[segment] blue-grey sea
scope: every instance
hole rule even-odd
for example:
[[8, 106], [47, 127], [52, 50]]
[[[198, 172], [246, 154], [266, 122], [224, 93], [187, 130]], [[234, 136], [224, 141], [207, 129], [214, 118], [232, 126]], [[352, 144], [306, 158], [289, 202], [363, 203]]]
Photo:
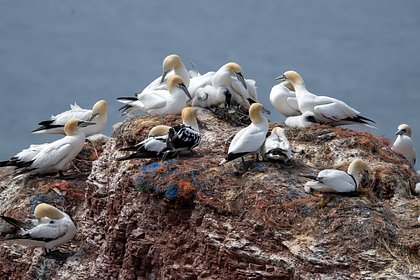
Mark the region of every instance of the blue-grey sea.
[[[123, 120], [118, 111], [117, 97], [130, 95], [144, 88], [148, 83], [161, 74], [161, 64], [165, 56], [172, 53], [179, 54], [187, 65], [192, 61], [200, 72], [214, 71], [230, 60], [237, 62], [243, 67], [245, 77], [257, 80], [259, 100], [274, 112], [268, 97], [275, 78], [287, 70], [296, 70], [301, 74], [311, 92], [340, 99], [360, 111], [363, 115], [376, 121], [378, 129], [369, 131], [394, 140], [397, 126], [401, 123], [409, 123], [413, 129], [413, 139], [420, 152], [420, 0], [395, 1], [385, 0], [353, 1], [319, 0], [280, 1], [276, 0], [196, 1], [75, 0], [71, 1], [53, 0], [3, 0], [0, 4], [0, 160], [7, 159], [32, 143], [42, 143], [54, 140], [61, 136], [33, 135], [29, 132], [36, 127], [38, 122], [69, 108], [69, 104], [76, 102], [84, 108], [90, 108], [99, 98], [109, 101], [109, 118], [104, 134], [111, 135], [112, 125]], [[284, 117], [277, 112], [270, 116], [271, 121], [283, 121]], [[367, 129], [362, 126], [352, 126], [351, 129]]]

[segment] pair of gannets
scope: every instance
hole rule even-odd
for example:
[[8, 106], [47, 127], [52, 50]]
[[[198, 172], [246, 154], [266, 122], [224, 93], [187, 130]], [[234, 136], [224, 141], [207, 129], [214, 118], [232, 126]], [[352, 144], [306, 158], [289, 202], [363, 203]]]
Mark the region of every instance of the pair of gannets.
[[65, 123], [71, 119], [75, 119], [81, 121], [91, 122], [95, 123], [86, 127], [81, 128], [87, 137], [101, 132], [105, 125], [107, 120], [107, 110], [108, 108], [106, 100], [98, 100], [94, 105], [92, 109], [83, 109], [76, 104], [70, 106], [71, 110], [66, 111], [59, 114], [55, 116], [53, 115], [49, 120], [43, 121], [39, 123], [40, 127], [32, 131], [33, 133], [38, 134], [42, 133], [57, 134], [65, 134], [64, 129]]
[[368, 165], [363, 161], [359, 159], [355, 159], [349, 166], [347, 172], [339, 170], [333, 169], [328, 169], [320, 171], [315, 181], [310, 181], [305, 184], [304, 187], [305, 192], [310, 193], [313, 189], [321, 192], [339, 192], [339, 193], [356, 191], [360, 184], [362, 178], [369, 170]]
[[147, 138], [134, 146], [120, 149], [120, 151], [134, 151], [134, 153], [124, 157], [117, 158], [117, 160], [124, 160], [136, 158], [159, 158], [168, 159], [187, 152], [191, 152], [193, 148], [199, 145], [201, 138], [199, 129], [194, 109], [190, 107], [185, 107], [182, 111], [181, 116], [182, 120], [182, 124], [172, 127], [164, 125], [160, 125], [153, 128], [150, 131]]
[[227, 162], [243, 156], [249, 153], [257, 153], [264, 142], [269, 128], [268, 120], [261, 114], [264, 112], [269, 113], [269, 111], [264, 108], [262, 104], [258, 103], [253, 103], [249, 109], [249, 116], [251, 120], [251, 124], [237, 132], [230, 144], [227, 157], [218, 164], [221, 165]]
[[23, 150], [8, 160], [0, 162], [0, 167], [9, 166], [13, 166], [18, 169], [13, 173], [16, 176], [27, 173], [31, 174], [42, 173], [59, 172], [60, 177], [65, 177], [62, 172], [68, 165], [78, 154], [82, 150], [86, 136], [82, 128], [90, 125], [94, 125], [95, 123], [76, 120], [77, 119], [69, 119], [64, 126], [65, 137], [50, 143], [36, 145], [32, 145], [28, 148]]
[[309, 92], [306, 88], [302, 78], [296, 71], [287, 71], [281, 76], [276, 78], [276, 80], [287, 81], [291, 83], [295, 91], [298, 108], [301, 113], [309, 112], [313, 113], [317, 121], [323, 124], [334, 126], [354, 124], [362, 124], [370, 126], [369, 122], [373, 123], [375, 122], [365, 117], [361, 116], [359, 112], [342, 101], [337, 99], [325, 96], [318, 96]]
[[42, 247], [48, 250], [52, 249], [54, 247], [62, 245], [72, 239], [76, 233], [76, 227], [69, 215], [63, 212], [51, 205], [44, 203], [42, 203], [37, 205], [34, 211], [34, 215], [36, 219], [29, 222], [19, 221], [13, 218], [4, 216], [0, 216], [5, 221], [18, 230], [18, 232], [13, 233], [12, 236], [0, 239], [2, 241], [11, 240], [23, 245]]
[[166, 83], [167, 85], [167, 89], [150, 90], [137, 95], [136, 97], [121, 97], [116, 99], [125, 104], [120, 110], [124, 114], [130, 115], [134, 110], [139, 110], [150, 115], [179, 114], [187, 104], [186, 95], [191, 101], [191, 96], [183, 79], [177, 75], [168, 76]]
[[413, 142], [411, 138], [412, 132], [412, 130], [410, 126], [406, 124], [402, 124], [398, 126], [398, 130], [396, 133], [397, 137], [394, 143], [393, 142], [392, 150], [403, 155], [409, 162], [412, 166], [414, 166], [416, 162], [416, 153], [415, 151]]

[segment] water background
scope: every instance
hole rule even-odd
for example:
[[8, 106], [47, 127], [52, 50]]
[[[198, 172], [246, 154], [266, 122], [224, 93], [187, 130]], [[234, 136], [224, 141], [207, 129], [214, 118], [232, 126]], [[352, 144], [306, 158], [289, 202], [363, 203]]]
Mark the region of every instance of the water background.
[[[76, 101], [82, 108], [91, 108], [98, 99], [106, 99], [109, 103], [108, 124], [103, 134], [111, 135], [112, 125], [124, 119], [117, 110], [121, 105], [114, 100], [118, 97], [130, 95], [142, 89], [153, 79], [160, 75], [162, 61], [166, 55], [173, 53], [180, 55], [186, 64], [193, 62], [200, 72], [214, 71], [227, 62], [236, 61], [243, 67], [245, 77], [257, 80], [259, 100], [274, 112], [268, 98], [271, 87], [276, 84], [273, 79], [287, 70], [296, 70], [302, 75], [309, 90], [314, 93], [338, 98], [357, 109], [365, 116], [375, 120], [379, 129], [370, 131], [377, 135], [382, 135], [394, 141], [396, 128], [401, 122], [412, 125], [417, 151], [420, 151], [420, 122], [419, 118], [420, 92], [420, 0], [409, 0], [398, 2], [387, 0], [353, 1], [348, 0], [256, 1], [133, 1], [92, 0], [88, 1], [32, 0], [0, 1], [0, 160], [6, 159], [32, 144], [53, 141], [61, 136], [31, 134], [37, 123], [65, 110]], [[284, 117], [278, 112], [270, 116], [271, 121], [283, 121]], [[367, 129], [362, 126], [352, 127], [356, 129]]]

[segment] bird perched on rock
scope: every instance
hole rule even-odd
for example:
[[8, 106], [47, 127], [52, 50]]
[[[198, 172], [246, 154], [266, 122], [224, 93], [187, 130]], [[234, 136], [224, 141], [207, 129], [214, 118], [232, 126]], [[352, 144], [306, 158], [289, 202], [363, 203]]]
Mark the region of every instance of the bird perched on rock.
[[182, 78], [177, 75], [173, 75], [167, 78], [167, 89], [151, 90], [140, 94], [136, 97], [121, 97], [116, 100], [126, 104], [119, 109], [124, 114], [131, 114], [134, 110], [139, 110], [150, 115], [179, 114], [186, 105], [187, 101], [185, 97], [186, 96], [191, 100], [190, 94]]
[[161, 158], [167, 146], [168, 137], [168, 133], [171, 128], [172, 127], [160, 125], [151, 129], [147, 138], [142, 141], [134, 146], [122, 148], [118, 151], [135, 151], [128, 156], [117, 158], [119, 161], [132, 159], [137, 158]]
[[27, 173], [31, 174], [42, 173], [59, 172], [60, 177], [65, 178], [64, 174], [62, 172], [68, 165], [79, 153], [82, 150], [86, 136], [85, 133], [80, 128], [96, 124], [91, 122], [79, 121], [75, 119], [69, 119], [64, 126], [65, 137], [50, 143], [36, 145], [32, 145], [28, 148], [23, 150], [8, 160], [0, 162], [0, 167], [9, 166], [13, 166], [18, 169], [14, 173], [15, 176]]
[[270, 135], [266, 138], [264, 143], [261, 147], [259, 151], [260, 156], [265, 160], [269, 160], [283, 162], [287, 162], [291, 157], [291, 147], [289, 142], [284, 132], [284, 129], [280, 127], [276, 127], [272, 129], [272, 130]]
[[298, 105], [295, 92], [292, 84], [288, 81], [284, 81], [272, 87], [269, 97], [270, 101], [274, 108], [286, 117], [297, 116], [301, 114]]
[[269, 126], [268, 121], [262, 114], [263, 112], [270, 113], [269, 111], [264, 108], [262, 104], [258, 103], [253, 103], [249, 109], [249, 114], [251, 121], [250, 125], [242, 129], [235, 135], [230, 144], [227, 157], [218, 164], [221, 165], [227, 162], [243, 156], [249, 153], [257, 153], [258, 151], [265, 141]]
[[312, 190], [316, 190], [322, 192], [351, 192], [356, 191], [360, 184], [362, 178], [369, 170], [369, 166], [363, 161], [359, 159], [355, 159], [349, 166], [347, 172], [339, 170], [333, 169], [326, 169], [319, 172], [317, 177], [315, 181], [310, 181], [305, 184], [304, 189], [308, 194]]
[[8, 237], [0, 239], [2, 241], [11, 240], [23, 245], [32, 246], [43, 247], [48, 250], [66, 243], [74, 237], [76, 233], [76, 227], [69, 215], [63, 212], [51, 205], [44, 203], [42, 203], [37, 205], [34, 211], [34, 216], [37, 218], [30, 223], [17, 220], [13, 218], [4, 216], [0, 216], [5, 221], [15, 227], [18, 231]]
[[360, 115], [360, 113], [342, 101], [337, 99], [325, 96], [320, 96], [310, 93], [306, 88], [302, 78], [296, 71], [287, 71], [281, 76], [276, 78], [276, 80], [285, 81], [289, 81], [293, 86], [295, 90], [299, 109], [302, 113], [309, 111], [314, 113], [316, 118], [320, 123], [334, 126], [354, 124], [362, 124], [370, 126], [369, 122], [374, 123], [374, 121]]
[[195, 113], [195, 110], [191, 107], [187, 107], [182, 110], [181, 116], [182, 120], [182, 124], [175, 126], [170, 128], [168, 132], [167, 147], [164, 152], [163, 159], [171, 158], [179, 154], [191, 153], [192, 149], [198, 146], [201, 140], [201, 137]]
[[303, 128], [318, 124], [320, 124], [318, 120], [316, 118], [314, 113], [309, 111], [307, 111], [300, 115], [287, 117], [285, 121], [285, 125], [289, 127], [299, 128]]
[[415, 151], [413, 142], [411, 138], [412, 132], [412, 130], [410, 126], [406, 124], [402, 124], [398, 126], [398, 130], [396, 133], [397, 137], [394, 143], [393, 142], [392, 150], [403, 155], [409, 162], [412, 166], [414, 166], [416, 162], [416, 153]]
[[95, 124], [85, 127], [81, 128], [87, 137], [101, 132], [105, 125], [107, 120], [107, 101], [103, 100], [98, 100], [94, 105], [92, 109], [84, 109], [80, 108], [77, 104], [71, 105], [70, 104], [71, 110], [66, 111], [54, 116], [54, 115], [48, 120], [39, 123], [40, 127], [32, 131], [33, 133], [38, 134], [44, 133], [55, 134], [65, 134], [64, 130], [64, 126], [68, 120], [72, 119], [76, 119], [80, 121], [94, 122]]

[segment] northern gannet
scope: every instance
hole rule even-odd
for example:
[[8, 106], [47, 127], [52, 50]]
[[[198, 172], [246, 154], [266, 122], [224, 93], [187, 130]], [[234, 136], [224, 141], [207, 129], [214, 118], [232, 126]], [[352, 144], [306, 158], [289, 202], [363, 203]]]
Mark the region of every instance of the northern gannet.
[[410, 126], [406, 124], [402, 124], [398, 126], [398, 130], [396, 133], [397, 137], [394, 143], [393, 142], [392, 150], [398, 153], [403, 155], [409, 162], [412, 166], [414, 166], [416, 162], [416, 154], [411, 136], [412, 134], [412, 130]]
[[276, 127], [272, 129], [272, 130], [270, 135], [266, 138], [264, 143], [261, 147], [259, 151], [260, 156], [264, 159], [267, 160], [286, 162], [291, 158], [291, 147], [289, 142], [284, 132], [284, 129], [280, 127]]
[[320, 171], [315, 181], [310, 181], [305, 184], [304, 189], [308, 194], [312, 190], [316, 190], [322, 192], [351, 192], [356, 191], [358, 187], [363, 176], [368, 172], [369, 168], [367, 164], [363, 161], [359, 159], [355, 159], [349, 166], [347, 172], [339, 170], [333, 169], [328, 169]]
[[319, 124], [319, 121], [315, 118], [315, 114], [313, 112], [307, 111], [300, 115], [287, 117], [285, 121], [285, 125], [289, 127], [299, 128], [303, 128], [318, 124]]
[[124, 114], [129, 114], [133, 111], [138, 109], [150, 115], [179, 114], [186, 105], [187, 101], [185, 95], [190, 99], [191, 97], [189, 92], [181, 77], [177, 75], [173, 75], [167, 78], [167, 84], [168, 90], [156, 90], [143, 93], [134, 98], [119, 109]]
[[318, 121], [323, 124], [327, 124], [333, 126], [355, 124], [364, 124], [370, 126], [369, 122], [375, 123], [373, 121], [360, 115], [360, 113], [342, 101], [337, 99], [325, 96], [318, 96], [309, 92], [306, 88], [302, 78], [296, 71], [287, 71], [275, 80], [288, 81], [293, 85], [295, 90], [299, 108], [302, 113], [309, 111], [315, 113], [315, 116]]
[[11, 236], [1, 239], [1, 241], [11, 240], [23, 245], [32, 246], [43, 247], [48, 250], [61, 245], [71, 240], [76, 235], [76, 227], [69, 215], [61, 211], [55, 207], [45, 203], [41, 203], [36, 206], [34, 213], [36, 220], [31, 223], [23, 222], [10, 217], [0, 216], [3, 220], [20, 230]]
[[226, 107], [230, 107], [230, 104], [232, 96], [227, 88], [222, 87], [216, 88], [211, 85], [207, 85], [206, 87], [200, 88], [196, 91], [195, 95], [192, 101], [192, 106], [197, 107], [205, 108], [218, 107], [222, 105]]
[[104, 127], [106, 123], [107, 119], [107, 101], [103, 100], [98, 100], [94, 105], [92, 109], [84, 109], [80, 108], [77, 104], [71, 105], [70, 104], [71, 110], [66, 111], [54, 116], [54, 115], [48, 120], [39, 123], [40, 127], [32, 131], [33, 133], [38, 134], [44, 133], [55, 134], [65, 134], [64, 130], [64, 126], [68, 120], [72, 119], [76, 119], [82, 121], [94, 122], [95, 124], [80, 129], [85, 132], [86, 137], [99, 133]]
[[201, 137], [195, 113], [195, 110], [191, 107], [187, 107], [182, 110], [181, 116], [182, 120], [182, 124], [175, 126], [170, 128], [168, 134], [167, 148], [165, 149], [163, 158], [166, 159], [173, 157], [179, 154], [190, 153], [192, 149], [198, 146], [201, 140]]
[[232, 102], [237, 104], [247, 109], [248, 109], [251, 103], [258, 102], [258, 98], [255, 84], [254, 80], [244, 78], [242, 69], [239, 64], [233, 62], [229, 62], [218, 69], [211, 78], [212, 86], [216, 88], [221, 87], [227, 88], [232, 95]]
[[242, 129], [235, 135], [230, 144], [227, 157], [218, 164], [221, 165], [227, 162], [243, 156], [249, 153], [257, 153], [258, 151], [265, 141], [269, 126], [268, 121], [262, 114], [264, 112], [269, 113], [269, 111], [264, 108], [262, 104], [258, 103], [252, 103], [249, 109], [249, 115], [252, 122], [250, 125]]
[[300, 115], [301, 113], [299, 109], [295, 93], [292, 85], [289, 81], [285, 81], [272, 87], [269, 97], [271, 103], [275, 109], [283, 115], [287, 117]]
[[62, 172], [68, 165], [78, 154], [82, 150], [86, 136], [85, 134], [80, 128], [95, 124], [91, 122], [79, 121], [74, 119], [70, 119], [65, 124], [64, 129], [66, 136], [53, 142], [37, 145], [32, 145], [28, 148], [23, 150], [8, 160], [0, 162], [0, 167], [9, 166], [14, 166], [18, 169], [15, 172], [15, 176], [27, 173], [31, 174], [42, 173], [59, 172], [60, 177], [65, 177]]
[[139, 143], [134, 146], [122, 148], [118, 151], [135, 151], [128, 156], [117, 158], [119, 161], [137, 158], [161, 158], [167, 146], [168, 137], [168, 133], [171, 128], [172, 127], [161, 125], [152, 128], [149, 132], [148, 137]]

